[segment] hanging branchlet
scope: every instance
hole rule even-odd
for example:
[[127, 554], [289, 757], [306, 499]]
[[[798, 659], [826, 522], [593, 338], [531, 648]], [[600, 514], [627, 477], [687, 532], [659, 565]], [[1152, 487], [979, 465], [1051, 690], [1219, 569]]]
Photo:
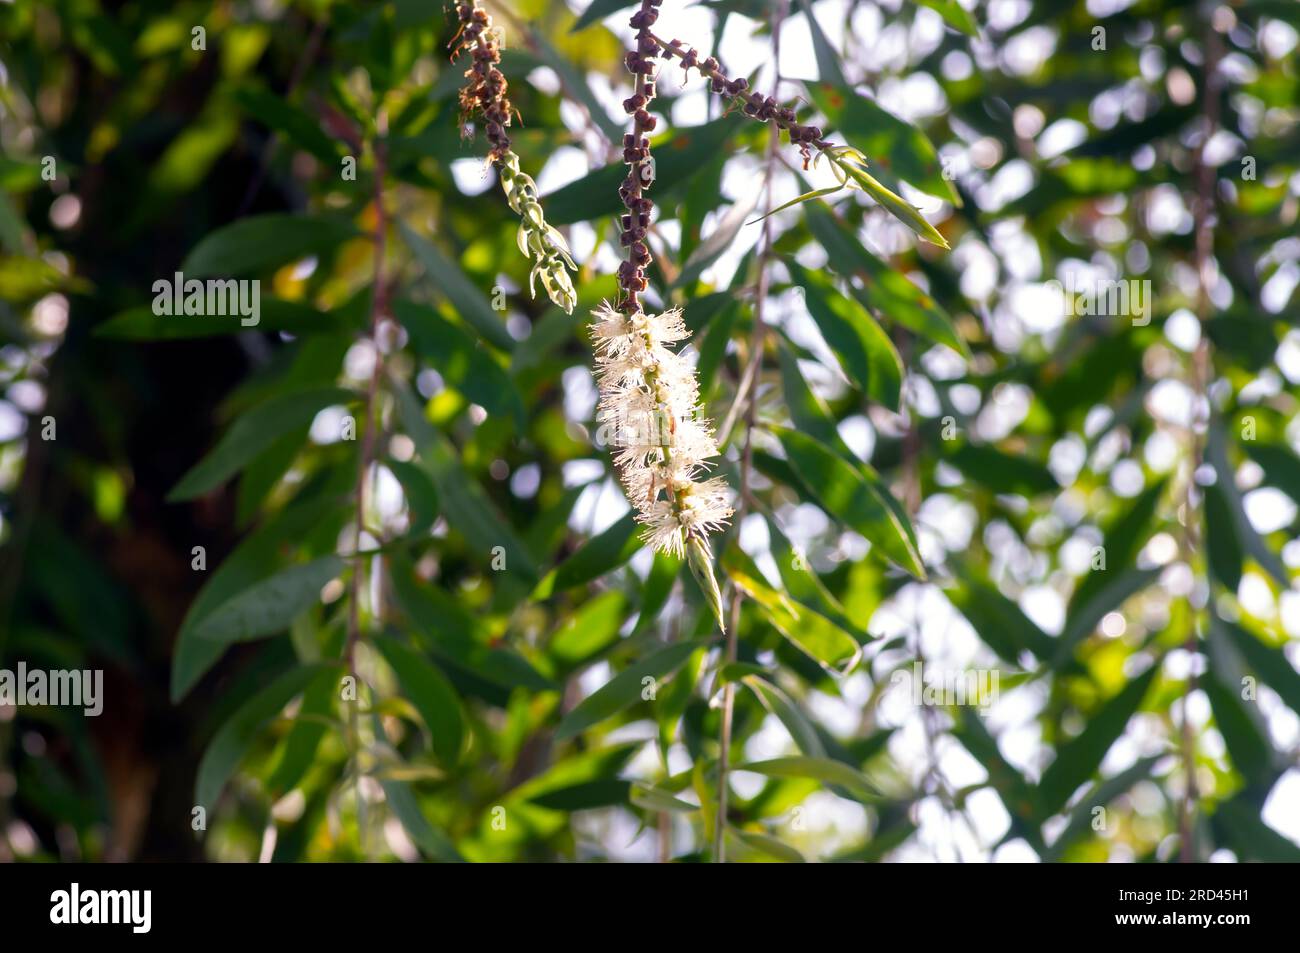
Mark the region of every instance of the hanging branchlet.
[[519, 157], [513, 152], [507, 129], [516, 111], [507, 97], [508, 84], [498, 65], [500, 61], [500, 40], [493, 28], [491, 18], [476, 0], [458, 0], [456, 8], [461, 27], [452, 41], [452, 61], [467, 51], [474, 61], [465, 74], [467, 82], [460, 92], [462, 134], [468, 134], [468, 123], [473, 117], [482, 118], [490, 148], [487, 163], [496, 165], [510, 207], [522, 218], [516, 238], [520, 251], [534, 263], [529, 276], [530, 294], [535, 296], [535, 285], [539, 278], [551, 301], [569, 314], [576, 305], [577, 296], [568, 271], [577, 270], [563, 236], [545, 221], [534, 180], [519, 170]]
[[699, 52], [676, 39], [667, 42], [647, 30], [645, 34], [663, 59], [677, 59], [688, 73], [693, 69], [708, 80], [711, 91], [736, 103], [745, 116], [764, 122], [770, 122], [782, 129], [801, 154], [805, 170], [826, 158], [837, 181], [837, 185], [808, 192], [766, 213], [770, 215], [811, 199], [827, 197], [843, 189], [860, 190], [925, 240], [945, 249], [949, 247], [947, 241], [912, 205], [869, 174], [866, 156], [853, 146], [836, 144], [823, 138], [823, 132], [818, 126], [799, 124], [795, 109], [783, 105], [774, 98], [752, 91], [744, 78], [730, 79], [714, 57], [701, 58]]
[[459, 94], [462, 135], [469, 136], [469, 121], [476, 117], [482, 118], [490, 147], [489, 162], [498, 162], [510, 151], [511, 141], [506, 129], [511, 123], [512, 106], [507, 95], [508, 84], [498, 65], [500, 61], [499, 39], [493, 29], [491, 16], [479, 6], [478, 0], [457, 0], [456, 9], [461, 28], [451, 42], [453, 63], [464, 53], [469, 52], [473, 62], [465, 74], [467, 82]]
[[772, 97], [763, 95], [751, 90], [745, 78], [730, 79], [721, 69], [720, 65], [714, 57], [700, 58], [699, 52], [676, 39], [666, 42], [651, 33], [650, 37], [664, 59], [677, 59], [687, 71], [694, 69], [709, 80], [711, 92], [736, 100], [745, 115], [763, 122], [772, 122], [786, 132], [792, 144], [797, 145], [807, 170], [814, 149], [822, 151], [832, 148], [832, 143], [824, 139], [822, 130], [816, 126], [799, 124], [795, 109], [783, 105]]
[[723, 477], [706, 477], [709, 459], [719, 454], [710, 422], [699, 416], [699, 388], [694, 366], [670, 346], [690, 336], [678, 308], [652, 316], [639, 311], [631, 317], [605, 303], [593, 313], [592, 332], [596, 354], [600, 422], [616, 451], [615, 462], [626, 493], [645, 529], [641, 539], [658, 551], [687, 558], [721, 626], [722, 604], [709, 553], [708, 536], [724, 527], [732, 512], [729, 487]]
[[632, 120], [632, 131], [625, 136], [623, 157], [629, 171], [618, 192], [626, 210], [621, 219], [621, 243], [627, 254], [618, 271], [619, 296], [615, 307], [605, 303], [593, 313], [592, 331], [596, 353], [600, 421], [617, 449], [615, 461], [623, 487], [644, 529], [641, 539], [660, 552], [686, 558], [720, 629], [725, 629], [721, 593], [716, 579], [708, 537], [725, 526], [732, 513], [729, 488], [724, 477], [706, 477], [709, 459], [719, 454], [711, 424], [699, 416], [699, 388], [694, 366], [670, 347], [690, 336], [678, 308], [651, 315], [644, 312], [639, 296], [648, 286], [645, 270], [651, 260], [647, 239], [654, 203], [644, 194], [653, 183], [653, 162], [647, 135], [657, 124], [648, 110], [655, 96], [655, 54], [658, 48], [649, 29], [657, 19], [660, 0], [644, 0], [629, 22], [637, 34], [636, 48], [626, 53], [625, 64], [634, 77], [633, 94], [622, 104]]
[[519, 170], [519, 161], [516, 154], [509, 150], [498, 163], [498, 171], [510, 206], [521, 218], [516, 240], [520, 251], [534, 261], [529, 278], [530, 295], [535, 295], [534, 284], [539, 278], [551, 301], [569, 314], [577, 304], [576, 292], [566, 269], [577, 270], [566, 242], [562, 235], [545, 221], [534, 180]]
[[618, 269], [619, 297], [618, 306], [626, 315], [635, 315], [641, 308], [639, 296], [647, 287], [645, 272], [652, 259], [647, 240], [654, 203], [643, 194], [653, 180], [653, 165], [647, 133], [652, 132], [658, 123], [648, 110], [656, 95], [655, 75], [656, 71], [655, 57], [658, 47], [649, 28], [656, 22], [661, 0], [642, 0], [640, 8], [630, 17], [630, 26], [637, 31], [636, 47], [625, 55], [625, 66], [634, 76], [633, 95], [623, 102], [624, 110], [633, 120], [631, 132], [623, 138], [623, 159], [630, 169], [619, 190], [626, 212], [621, 219], [621, 241], [627, 256]]

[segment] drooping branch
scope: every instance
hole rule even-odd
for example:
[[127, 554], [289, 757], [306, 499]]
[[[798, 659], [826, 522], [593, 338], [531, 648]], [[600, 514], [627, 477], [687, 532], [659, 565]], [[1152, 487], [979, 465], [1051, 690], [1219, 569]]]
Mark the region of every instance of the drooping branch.
[[469, 120], [476, 117], [482, 120], [490, 147], [488, 162], [496, 165], [510, 207], [521, 219], [517, 238], [520, 251], [534, 262], [529, 278], [530, 294], [534, 292], [536, 280], [540, 279], [551, 301], [570, 314], [576, 304], [576, 293], [567, 270], [577, 270], [562, 234], [546, 223], [534, 179], [520, 171], [519, 159], [512, 149], [507, 129], [517, 112], [509, 100], [507, 79], [500, 70], [500, 41], [489, 14], [479, 6], [478, 0], [457, 0], [456, 9], [461, 28], [451, 42], [453, 62], [468, 51], [473, 62], [465, 74], [467, 81], [459, 96], [463, 134], [467, 133]]
[[623, 102], [624, 110], [633, 118], [632, 131], [624, 137], [623, 159], [630, 169], [618, 192], [628, 213], [621, 217], [621, 244], [626, 250], [626, 258], [618, 270], [619, 294], [618, 308], [630, 317], [641, 310], [639, 295], [648, 287], [645, 271], [652, 259], [646, 239], [654, 202], [643, 194], [653, 182], [653, 166], [647, 134], [656, 128], [656, 120], [647, 109], [656, 96], [654, 53], [659, 49], [649, 29], [658, 18], [658, 7], [663, 0], [642, 0], [641, 6], [630, 18], [630, 25], [637, 30], [636, 48], [625, 55], [625, 66], [634, 76], [634, 94]]
[[651, 33], [651, 38], [665, 59], [677, 59], [687, 71], [694, 69], [710, 81], [710, 91], [740, 102], [743, 115], [765, 122], [770, 122], [786, 132], [791, 142], [799, 148], [806, 169], [813, 157], [812, 150], [824, 151], [835, 147], [833, 143], [823, 139], [823, 132], [819, 127], [800, 124], [794, 109], [783, 105], [771, 96], [764, 96], [750, 89], [745, 78], [730, 79], [722, 70], [717, 60], [712, 56], [701, 59], [699, 52], [676, 39], [666, 42]]
[[783, 105], [772, 96], [764, 96], [749, 89], [748, 80], [728, 78], [714, 57], [701, 58], [697, 51], [675, 39], [667, 42], [649, 33], [649, 41], [654, 43], [664, 59], [677, 59], [688, 71], [693, 69], [709, 80], [710, 89], [716, 94], [738, 103], [743, 114], [758, 121], [769, 122], [785, 132], [802, 156], [805, 170], [825, 156], [840, 185], [807, 193], [773, 211], [778, 211], [812, 198], [828, 196], [842, 188], [860, 189], [924, 240], [945, 249], [949, 247], [947, 240], [909, 203], [867, 173], [867, 159], [860, 151], [850, 145], [839, 145], [823, 138], [823, 131], [817, 126], [800, 124], [792, 107]]

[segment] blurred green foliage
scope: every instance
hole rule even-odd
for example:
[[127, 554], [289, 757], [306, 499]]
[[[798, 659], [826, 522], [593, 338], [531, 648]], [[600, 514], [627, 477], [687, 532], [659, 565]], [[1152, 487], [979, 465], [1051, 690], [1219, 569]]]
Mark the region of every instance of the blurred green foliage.
[[[1300, 860], [1300, 846], [1268, 824], [1270, 799], [1296, 798], [1297, 636], [1293, 586], [1300, 479], [1296, 401], [1300, 91], [1296, 3], [877, 2], [710, 0], [691, 9], [767, 48], [772, 22], [813, 52], [780, 93], [865, 157], [873, 182], [904, 197], [894, 210], [844, 191], [752, 221], [770, 132], [713, 102], [702, 122], [670, 123], [655, 144], [658, 230], [652, 286], [665, 304], [685, 306], [710, 417], [726, 419], [759, 340], [754, 418], [739, 415], [720, 471], [750, 491], [745, 522], [714, 542], [727, 595], [742, 593], [737, 662], [722, 666], [711, 615], [690, 572], [640, 547], [593, 419], [585, 313], [614, 292], [624, 45], [601, 21], [632, 6], [595, 0], [586, 14], [540, 0], [498, 5], [521, 169], [575, 178], [541, 196], [548, 223], [565, 228], [579, 264], [574, 315], [529, 297], [514, 215], [490, 180], [475, 187], [483, 136], [461, 136], [456, 96], [463, 70], [444, 55], [456, 21], [438, 2], [18, 2], [0, 5], [0, 373], [6, 389], [0, 454], [0, 666], [104, 667], [108, 700], [98, 720], [61, 708], [0, 709], [0, 857], [30, 859], [708, 859], [716, 825], [721, 695], [735, 686], [729, 859]], [[261, 280], [261, 323], [154, 313], [152, 283], [176, 274]], [[1051, 282], [1150, 281], [1150, 314], [1052, 315]], [[995, 705], [911, 704], [915, 663], [939, 679], [996, 673]], [[777, 202], [836, 182], [783, 143], [776, 152]], [[699, 84], [664, 66], [660, 115], [697, 115]], [[914, 204], [953, 250], [917, 243]], [[751, 248], [761, 227], [773, 230], [770, 255]], [[754, 335], [759, 288], [767, 334]]]

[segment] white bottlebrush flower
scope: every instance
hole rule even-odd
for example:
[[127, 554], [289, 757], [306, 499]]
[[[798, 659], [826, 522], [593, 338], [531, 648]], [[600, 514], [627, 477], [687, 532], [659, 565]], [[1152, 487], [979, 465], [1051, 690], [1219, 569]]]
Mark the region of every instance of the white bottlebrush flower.
[[604, 303], [593, 314], [592, 332], [595, 344], [600, 401], [598, 415], [617, 451], [615, 459], [623, 485], [645, 529], [641, 538], [658, 551], [682, 557], [693, 539], [702, 544], [710, 533], [720, 530], [731, 516], [730, 493], [724, 478], [703, 478], [708, 459], [719, 454], [710, 423], [698, 417], [699, 386], [692, 365], [668, 347], [690, 336], [678, 308], [654, 315], [639, 312], [629, 317]]

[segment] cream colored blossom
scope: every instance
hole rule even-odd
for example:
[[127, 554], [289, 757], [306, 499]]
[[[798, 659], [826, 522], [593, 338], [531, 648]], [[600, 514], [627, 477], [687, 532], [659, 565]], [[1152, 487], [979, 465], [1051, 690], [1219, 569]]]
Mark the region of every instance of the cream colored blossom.
[[719, 454], [710, 423], [698, 416], [699, 388], [693, 365], [668, 346], [690, 337], [679, 308], [654, 315], [639, 312], [629, 317], [604, 303], [593, 314], [592, 332], [595, 345], [600, 401], [597, 415], [616, 450], [615, 459], [622, 484], [644, 527], [642, 539], [658, 551], [683, 557], [692, 538], [705, 542], [709, 534], [722, 529], [732, 513], [726, 481], [719, 477], [705, 478], [709, 459]]

